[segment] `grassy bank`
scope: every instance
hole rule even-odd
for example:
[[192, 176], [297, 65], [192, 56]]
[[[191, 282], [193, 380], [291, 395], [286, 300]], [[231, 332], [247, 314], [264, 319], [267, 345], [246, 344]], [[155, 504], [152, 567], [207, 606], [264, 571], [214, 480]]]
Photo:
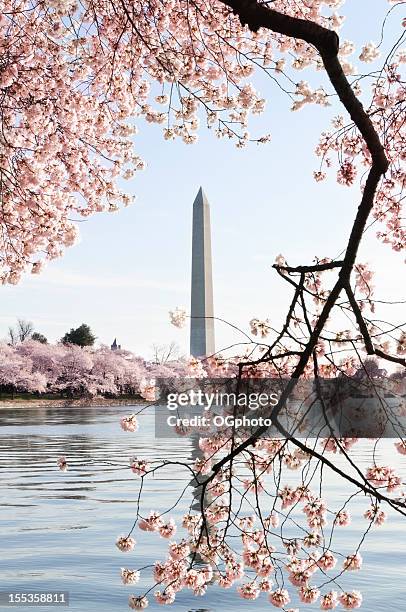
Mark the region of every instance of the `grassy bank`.
[[0, 395], [0, 409], [4, 408], [55, 407], [65, 407], [108, 406], [119, 406], [145, 404], [145, 401], [139, 396], [124, 395], [117, 398], [107, 398], [102, 396], [88, 397], [77, 397], [69, 398], [50, 394], [34, 395], [25, 393], [9, 394], [4, 393]]

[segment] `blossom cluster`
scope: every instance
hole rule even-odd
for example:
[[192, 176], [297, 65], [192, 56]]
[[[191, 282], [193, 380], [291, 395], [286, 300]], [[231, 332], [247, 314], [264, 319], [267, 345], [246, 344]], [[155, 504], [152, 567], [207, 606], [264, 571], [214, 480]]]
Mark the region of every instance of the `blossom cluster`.
[[[320, 85], [314, 88], [307, 81], [294, 79], [294, 72], [310, 68], [320, 71], [323, 62], [313, 45], [263, 28], [251, 33], [221, 0], [169, 0], [164, 3], [134, 0], [129, 8], [123, 3], [116, 6], [104, 0], [32, 2], [28, 0], [1, 0], [0, 35], [2, 54], [0, 77], [2, 124], [0, 140], [0, 160], [2, 205], [0, 215], [0, 281], [16, 283], [26, 269], [38, 274], [45, 259], [57, 257], [78, 238], [75, 219], [85, 218], [96, 212], [117, 210], [133, 200], [121, 187], [121, 179], [132, 179], [145, 164], [133, 149], [137, 118], [162, 126], [164, 139], [181, 138], [187, 145], [196, 141], [202, 115], [218, 137], [233, 139], [240, 148], [250, 141], [269, 142], [269, 134], [252, 137], [248, 130], [249, 115], [263, 113], [266, 103], [254, 84], [255, 73], [261, 71], [278, 80], [293, 99], [293, 111], [308, 104], [329, 105], [329, 93]], [[392, 166], [381, 186], [374, 214], [388, 226], [380, 236], [399, 250], [405, 239], [400, 224], [401, 191], [404, 180], [404, 125], [402, 115], [405, 93], [399, 66], [406, 61], [405, 52], [397, 48], [384, 68], [372, 82], [371, 116], [384, 141]], [[327, 166], [331, 166], [330, 151], [339, 151], [338, 183], [350, 185], [357, 175], [356, 164], [370, 165], [369, 155], [359, 134], [340, 125], [338, 134], [324, 133], [317, 151]], [[275, 0], [272, 9], [339, 31], [345, 17], [337, 12], [342, 0], [313, 0], [305, 4], [287, 0]], [[349, 41], [341, 42], [339, 56], [345, 74], [356, 73], [349, 59], [356, 47]], [[379, 56], [379, 49], [371, 41], [362, 47], [359, 57], [362, 62], [375, 62]], [[315, 174], [318, 181], [326, 175], [321, 170]]]
[[[320, 494], [322, 481], [317, 486], [318, 491], [314, 490], [303, 475], [312, 458], [309, 454], [281, 439], [259, 438], [250, 452], [242, 451], [242, 457], [230, 468], [226, 466], [213, 473], [213, 467], [218, 459], [231, 448], [232, 438], [226, 432], [199, 438], [200, 455], [190, 467], [195, 471], [195, 477], [208, 475], [210, 484], [203, 497], [204, 513], [189, 511], [178, 524], [164, 513], [151, 510], [148, 516], [139, 515], [134, 528], [169, 539], [166, 558], [155, 562], [152, 573], [155, 585], [154, 598], [156, 603], [163, 605], [176, 604], [178, 595], [184, 590], [192, 592], [196, 596], [202, 596], [214, 585], [222, 589], [235, 588], [237, 595], [244, 599], [254, 601], [265, 595], [272, 606], [293, 612], [293, 608], [287, 608], [295, 595], [303, 604], [318, 604], [322, 610], [332, 610], [339, 606], [347, 610], [358, 609], [362, 603], [362, 594], [357, 590], [326, 590], [322, 588], [334, 580], [334, 570], [338, 574], [357, 572], [362, 568], [363, 560], [358, 548], [345, 554], [338, 552], [334, 539], [335, 530], [351, 524], [350, 512], [343, 508], [334, 510]], [[395, 478], [390, 467], [374, 465], [367, 470], [365, 478], [378, 487]], [[385, 522], [386, 514], [376, 502], [365, 510], [366, 531]], [[129, 596], [130, 609], [143, 609], [149, 605], [149, 595], [145, 593]], [[122, 569], [123, 584], [133, 584], [139, 580], [139, 571]], [[283, 484], [279, 481], [286, 475], [280, 466], [285, 466], [297, 474], [298, 484]], [[130, 535], [118, 537], [117, 546], [125, 552], [134, 547], [134, 538]], [[321, 443], [327, 452], [336, 452], [335, 447], [327, 441]], [[149, 474], [149, 465], [139, 473], [144, 481]], [[358, 440], [352, 439], [345, 450], [349, 453]], [[246, 496], [251, 496], [256, 505], [245, 503]], [[275, 489], [274, 468], [278, 470], [278, 482]], [[249, 484], [242, 493], [241, 482]], [[288, 524], [289, 535], [284, 535], [284, 528]], [[295, 536], [292, 530], [295, 526], [298, 531]], [[275, 501], [267, 503], [268, 496]], [[396, 487], [402, 486], [399, 479]], [[180, 531], [178, 539], [173, 538]]]
[[[377, 233], [378, 238], [392, 247], [396, 252], [405, 249], [406, 237], [403, 221], [403, 193], [406, 177], [405, 157], [401, 152], [405, 148], [406, 132], [403, 118], [405, 110], [406, 93], [404, 71], [406, 56], [400, 37], [386, 61], [370, 80], [367, 91], [361, 92], [362, 75], [359, 75], [354, 88], [356, 94], [361, 97], [384, 148], [390, 167], [380, 182], [376, 196], [372, 213], [374, 217], [382, 226]], [[359, 176], [362, 191], [365, 185], [365, 168], [369, 168], [372, 162], [370, 153], [366, 146], [362, 136], [353, 124], [342, 116], [336, 116], [332, 121], [331, 129], [322, 133], [315, 153], [321, 158], [321, 168], [314, 173], [316, 181], [325, 180], [330, 168], [336, 167], [336, 178], [338, 183], [345, 186], [352, 186]], [[359, 59], [364, 62], [376, 64], [380, 54], [378, 47], [372, 41], [363, 46]]]

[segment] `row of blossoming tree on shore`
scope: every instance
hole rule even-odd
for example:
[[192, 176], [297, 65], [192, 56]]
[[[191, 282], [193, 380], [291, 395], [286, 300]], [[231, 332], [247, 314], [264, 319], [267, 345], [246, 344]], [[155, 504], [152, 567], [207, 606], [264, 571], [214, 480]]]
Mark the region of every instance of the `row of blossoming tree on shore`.
[[149, 362], [125, 350], [113, 351], [106, 347], [94, 348], [84, 348], [71, 344], [44, 344], [31, 339], [12, 346], [6, 343], [0, 344], [0, 392], [9, 394], [20, 393], [41, 394], [46, 393], [71, 397], [83, 397], [101, 395], [111, 397], [142, 394], [143, 382], [152, 377], [172, 377], [176, 375], [185, 375], [189, 367], [188, 360], [175, 360], [167, 365]]
[[[82, 397], [101, 396], [114, 397], [126, 395], [139, 396], [148, 400], [148, 389], [153, 379], [158, 378], [197, 377], [225, 377], [235, 375], [238, 369], [238, 358], [225, 359], [220, 355], [201, 360], [190, 357], [179, 357], [164, 363], [159, 363], [155, 360], [149, 361], [126, 350], [112, 350], [105, 345], [98, 348], [78, 346], [74, 344], [45, 344], [31, 339], [12, 345], [6, 342], [0, 343], [0, 393], [54, 394], [69, 397]], [[378, 360], [370, 359], [361, 367], [355, 363], [347, 365], [346, 373], [351, 377], [358, 377], [364, 375], [373, 377], [386, 375], [386, 371], [380, 368]], [[255, 377], [284, 377], [290, 373], [285, 368], [277, 369], [266, 363], [256, 371]], [[390, 375], [394, 382], [403, 377], [404, 371], [395, 371]]]

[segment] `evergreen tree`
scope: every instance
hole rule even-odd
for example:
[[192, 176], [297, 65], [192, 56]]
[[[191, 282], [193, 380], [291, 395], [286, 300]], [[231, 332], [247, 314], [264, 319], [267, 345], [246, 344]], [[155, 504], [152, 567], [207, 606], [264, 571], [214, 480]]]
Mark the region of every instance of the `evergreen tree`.
[[93, 346], [96, 338], [93, 334], [88, 324], [81, 324], [77, 329], [71, 328], [70, 331], [65, 334], [61, 340], [62, 344], [74, 344], [82, 347], [87, 346]]

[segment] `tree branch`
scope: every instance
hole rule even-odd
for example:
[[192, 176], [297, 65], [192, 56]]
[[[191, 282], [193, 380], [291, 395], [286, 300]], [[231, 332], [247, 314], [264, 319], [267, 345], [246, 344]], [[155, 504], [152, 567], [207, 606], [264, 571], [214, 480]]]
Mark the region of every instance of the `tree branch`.
[[[259, 3], [255, 0], [222, 0], [240, 20], [243, 25], [247, 25], [254, 32], [262, 27], [287, 36], [303, 40], [315, 46], [319, 52], [329, 79], [342, 103], [362, 135], [370, 152], [372, 163], [350, 235], [339, 276], [326, 301], [307, 344], [294, 370], [292, 376], [281, 395], [272, 415], [273, 422], [277, 424], [277, 418], [286, 401], [295, 387], [298, 379], [304, 372], [332, 310], [342, 290], [348, 286], [362, 236], [370, 213], [373, 207], [375, 194], [380, 180], [386, 171], [389, 164], [382, 144], [372, 122], [354, 93], [344, 73], [338, 57], [339, 39], [336, 33], [312, 22], [284, 15]], [[212, 468], [215, 473], [238, 453], [252, 445], [268, 429], [263, 425]], [[320, 460], [325, 462], [325, 458], [320, 455]]]

